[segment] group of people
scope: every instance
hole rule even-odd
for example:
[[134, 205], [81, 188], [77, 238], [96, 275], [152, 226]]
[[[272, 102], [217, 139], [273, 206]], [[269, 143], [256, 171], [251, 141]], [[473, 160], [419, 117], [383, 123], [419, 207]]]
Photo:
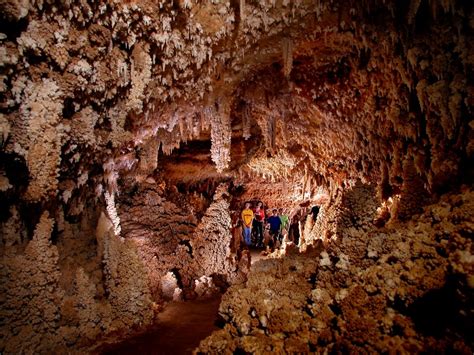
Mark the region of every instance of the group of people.
[[270, 237], [269, 244], [276, 245], [277, 240], [282, 243], [283, 235], [287, 233], [289, 229], [289, 219], [288, 215], [284, 214], [282, 208], [278, 209], [274, 208], [270, 216], [266, 216], [262, 202], [257, 202], [256, 206], [252, 208], [251, 203], [247, 202], [244, 209], [242, 211], [241, 216], [243, 227], [243, 235], [244, 241], [247, 246], [253, 245], [257, 247], [264, 247], [264, 229], [268, 228]]

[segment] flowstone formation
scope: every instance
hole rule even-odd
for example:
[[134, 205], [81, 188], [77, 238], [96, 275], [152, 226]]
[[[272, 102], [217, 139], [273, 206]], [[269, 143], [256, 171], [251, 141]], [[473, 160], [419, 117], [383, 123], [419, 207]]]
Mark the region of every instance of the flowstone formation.
[[[272, 207], [287, 207], [293, 220], [297, 215], [301, 250], [328, 248], [326, 253], [338, 255], [331, 265], [353, 265], [350, 260], [366, 260], [364, 249], [373, 227], [386, 228], [390, 240], [420, 225], [411, 218], [446, 199], [451, 214], [459, 201], [446, 196], [468, 195], [472, 185], [474, 148], [473, 93], [473, 7], [469, 2], [440, 0], [403, 1], [387, 0], [342, 1], [284, 0], [246, 1], [149, 0], [115, 1], [0, 0], [0, 258], [1, 262], [0, 353], [85, 351], [95, 341], [147, 327], [166, 301], [205, 297], [246, 281], [249, 259], [239, 248], [239, 230], [235, 222], [243, 201], [260, 200]], [[472, 262], [468, 246], [456, 242], [447, 255], [462, 251], [467, 264]], [[304, 217], [313, 203], [323, 204], [317, 221]], [[470, 225], [452, 220], [463, 239], [473, 234]], [[416, 350], [428, 344], [417, 338]], [[444, 269], [454, 260], [445, 255]], [[422, 242], [437, 239], [430, 233]], [[383, 255], [377, 245], [372, 253]]]

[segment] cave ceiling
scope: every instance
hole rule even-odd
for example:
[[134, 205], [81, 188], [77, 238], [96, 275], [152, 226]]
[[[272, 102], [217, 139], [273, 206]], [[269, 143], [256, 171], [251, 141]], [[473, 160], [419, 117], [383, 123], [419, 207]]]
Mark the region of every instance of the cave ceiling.
[[[310, 0], [233, 1], [48, 1], [2, 1], [2, 114], [0, 119], [2, 152], [7, 158], [25, 162], [30, 182], [21, 190], [23, 200], [43, 202], [54, 195], [65, 201], [86, 186], [98, 192], [118, 189], [118, 180], [125, 175], [141, 182], [158, 168], [170, 179], [188, 181], [222, 177], [243, 183], [257, 179], [274, 182], [311, 180], [315, 187], [350, 183], [358, 179], [385, 187], [385, 191], [395, 191], [402, 186], [408, 167], [414, 168], [428, 190], [434, 190], [462, 177], [473, 158], [473, 128], [470, 119], [473, 99], [472, 6], [462, 1], [317, 1]], [[3, 172], [8, 182], [15, 174]]]

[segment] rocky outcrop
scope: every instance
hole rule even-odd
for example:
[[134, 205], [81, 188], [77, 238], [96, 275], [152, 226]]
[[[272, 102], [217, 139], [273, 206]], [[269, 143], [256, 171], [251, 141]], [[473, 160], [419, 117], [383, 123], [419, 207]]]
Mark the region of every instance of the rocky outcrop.
[[[121, 330], [131, 326], [137, 326], [142, 327], [151, 323], [154, 317], [151, 296], [149, 286], [145, 279], [135, 275], [143, 275], [145, 271], [144, 261], [139, 256], [139, 246], [132, 241], [127, 240], [123, 241], [118, 238], [109, 230], [107, 234], [97, 236], [104, 265], [105, 287], [108, 302], [110, 302], [111, 312], [107, 317], [111, 320], [111, 330]], [[101, 223], [106, 223], [103, 215], [99, 222], [99, 229]]]
[[123, 228], [122, 235], [125, 239], [137, 244], [139, 255], [145, 266], [147, 282], [156, 301], [163, 300], [162, 279], [168, 273], [172, 273], [179, 281], [179, 289], [190, 288], [192, 284], [192, 279], [195, 273], [193, 264], [194, 252], [190, 244], [197, 221], [187, 208], [186, 200], [176, 201], [168, 200], [164, 194], [163, 189], [158, 188], [153, 184], [143, 183], [133, 196], [126, 196], [120, 200], [120, 214]]
[[[1, 256], [2, 270], [2, 322], [0, 328], [2, 335], [2, 350], [7, 353], [30, 352], [47, 353], [53, 351], [65, 352], [72, 348], [77, 349], [89, 346], [98, 339], [117, 331], [123, 331], [132, 327], [144, 327], [152, 321], [157, 308], [152, 301], [150, 291], [144, 279], [135, 277], [144, 273], [143, 261], [138, 257], [136, 245], [129, 241], [123, 241], [114, 235], [112, 224], [103, 213], [98, 219], [91, 213], [86, 215], [91, 220], [84, 220], [82, 224], [84, 234], [76, 230], [77, 226], [64, 221], [57, 222], [44, 212], [36, 226], [32, 241], [17, 243], [4, 249]], [[96, 233], [90, 225], [94, 222], [98, 224]]]
[[239, 283], [245, 280], [248, 271], [247, 266], [248, 263], [246, 259], [240, 260], [238, 254], [232, 250], [232, 246], [233, 238], [231, 230], [231, 218], [229, 208], [229, 201], [228, 186], [222, 184], [217, 188], [213, 201], [207, 210], [196, 230], [191, 244], [195, 253], [195, 258], [199, 272], [207, 276], [220, 276], [225, 277], [223, 281], [230, 284]]
[[1, 301], [2, 322], [1, 327], [3, 350], [9, 353], [19, 353], [27, 349], [35, 349], [39, 352], [45, 352], [61, 343], [61, 336], [58, 330], [60, 324], [61, 302], [65, 293], [58, 286], [61, 275], [58, 265], [58, 248], [50, 243], [50, 239], [53, 228], [54, 221], [48, 214], [44, 213], [35, 229], [33, 239], [29, 241], [23, 252], [17, 254], [10, 248], [3, 253], [1, 262], [3, 266], [1, 270], [2, 281], [1, 286], [2, 303]]
[[[231, 250], [232, 238], [230, 219], [228, 186], [224, 184], [218, 187], [209, 206], [201, 212], [202, 205], [191, 196], [177, 193], [172, 202], [163, 189], [157, 188], [155, 184], [142, 183], [132, 198], [123, 198], [120, 209], [123, 229], [121, 236], [137, 245], [139, 255], [146, 269], [147, 282], [157, 302], [172, 298], [179, 299], [196, 297], [196, 289], [209, 288], [207, 292], [215, 288], [214, 281], [219, 282], [219, 286], [240, 282], [244, 279], [247, 271], [245, 264], [235, 250]], [[202, 220], [198, 224], [195, 214], [203, 213]], [[205, 281], [206, 286], [201, 285], [204, 278], [210, 278]]]
[[[473, 318], [466, 312], [472, 299], [472, 240], [464, 232], [472, 228], [474, 195], [472, 189], [464, 188], [458, 193], [443, 196], [439, 203], [426, 207], [422, 214], [405, 223], [397, 222], [391, 226], [365, 232], [364, 251], [360, 249], [360, 240], [354, 239], [355, 231], [330, 244], [329, 248], [315, 257], [313, 251], [297, 256], [290, 254], [284, 258], [258, 261], [246, 284], [233, 286], [223, 298], [219, 312], [226, 322], [223, 328], [201, 342], [197, 352], [212, 353], [243, 351], [248, 352], [316, 352], [320, 351], [355, 352], [380, 352], [389, 351], [414, 352], [429, 351], [470, 353], [474, 344], [469, 336]], [[356, 201], [349, 195], [347, 200]]]

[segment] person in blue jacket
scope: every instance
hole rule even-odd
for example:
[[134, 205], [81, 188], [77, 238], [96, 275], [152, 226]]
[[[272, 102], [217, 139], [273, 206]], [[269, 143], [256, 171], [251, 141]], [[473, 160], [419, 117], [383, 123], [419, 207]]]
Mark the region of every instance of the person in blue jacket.
[[268, 223], [270, 227], [270, 233], [271, 239], [273, 246], [275, 245], [277, 240], [279, 240], [281, 244], [280, 235], [281, 220], [280, 218], [277, 214], [277, 209], [273, 209], [272, 211], [272, 215], [268, 219]]

